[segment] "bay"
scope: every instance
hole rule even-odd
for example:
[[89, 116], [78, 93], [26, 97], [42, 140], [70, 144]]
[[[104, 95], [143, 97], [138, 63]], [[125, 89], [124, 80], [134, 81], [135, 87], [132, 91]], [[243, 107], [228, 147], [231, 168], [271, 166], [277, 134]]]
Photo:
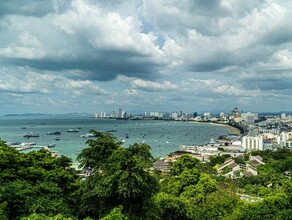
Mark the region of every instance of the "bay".
[[[172, 152], [178, 150], [180, 145], [190, 145], [203, 144], [207, 142], [211, 139], [216, 139], [220, 135], [229, 134], [230, 130], [226, 127], [223, 127], [210, 124], [193, 123], [189, 122], [175, 121], [143, 120], [127, 120], [101, 119], [91, 118], [87, 116], [32, 116], [28, 117], [18, 116], [0, 116], [0, 138], [5, 141], [10, 142], [34, 142], [41, 146], [54, 143], [57, 145], [53, 149], [61, 154], [69, 157], [76, 161], [76, 156], [81, 150], [87, 146], [85, 142], [89, 139], [80, 137], [80, 135], [87, 133], [91, 130], [110, 131], [117, 139], [125, 141], [123, 145], [128, 146], [135, 143], [145, 143], [151, 145], [153, 157], [163, 157]], [[29, 132], [39, 133], [39, 138], [24, 138], [23, 135]], [[60, 131], [61, 133], [59, 141], [55, 140], [55, 135], [47, 135], [47, 132], [53, 132]], [[79, 128], [80, 132], [72, 133], [67, 132], [68, 129], [74, 129]]]

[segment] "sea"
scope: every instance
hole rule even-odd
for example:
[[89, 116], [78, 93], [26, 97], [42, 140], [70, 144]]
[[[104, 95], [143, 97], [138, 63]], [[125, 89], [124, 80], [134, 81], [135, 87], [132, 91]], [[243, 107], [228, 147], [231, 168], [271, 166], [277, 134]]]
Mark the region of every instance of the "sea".
[[[90, 130], [109, 131], [119, 140], [123, 142], [123, 146], [126, 147], [135, 143], [145, 143], [151, 146], [151, 152], [154, 157], [165, 157], [170, 153], [179, 150], [179, 145], [199, 145], [207, 143], [212, 139], [217, 139], [219, 135], [229, 134], [230, 130], [226, 127], [209, 124], [199, 123], [195, 123], [187, 121], [142, 120], [127, 120], [105, 119], [90, 118], [89, 116], [62, 115], [54, 116], [40, 115], [42, 116], [0, 116], [0, 139], [9, 142], [34, 142], [39, 146], [44, 146], [50, 144], [57, 144], [52, 149], [60, 154], [71, 158], [75, 163], [77, 155], [80, 151], [88, 146], [85, 142], [89, 139], [80, 136], [89, 132]], [[28, 138], [22, 137], [26, 134], [31, 132], [39, 134], [39, 137], [34, 137]], [[62, 132], [59, 136], [60, 140], [55, 140], [56, 135], [48, 135], [47, 133], [56, 131]], [[75, 133], [67, 132], [68, 129], [76, 129], [80, 131]]]

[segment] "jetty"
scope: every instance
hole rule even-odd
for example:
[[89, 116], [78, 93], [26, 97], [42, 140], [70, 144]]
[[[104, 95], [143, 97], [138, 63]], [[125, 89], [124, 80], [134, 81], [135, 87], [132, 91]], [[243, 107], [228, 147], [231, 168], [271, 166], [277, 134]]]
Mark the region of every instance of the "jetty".
[[10, 145], [10, 147], [14, 148], [19, 151], [22, 151], [30, 149], [39, 149], [43, 148], [48, 149], [56, 146], [56, 144], [40, 145], [36, 145], [35, 142], [26, 142], [16, 145]]

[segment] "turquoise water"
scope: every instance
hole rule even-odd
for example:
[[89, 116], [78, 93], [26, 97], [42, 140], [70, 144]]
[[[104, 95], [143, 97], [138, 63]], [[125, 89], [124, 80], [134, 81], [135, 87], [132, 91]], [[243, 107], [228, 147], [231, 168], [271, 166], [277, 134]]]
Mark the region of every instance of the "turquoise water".
[[[211, 138], [216, 139], [219, 135], [231, 133], [228, 128], [214, 125], [187, 122], [171, 121], [143, 120], [125, 120], [103, 119], [99, 119], [84, 117], [66, 116], [48, 116], [28, 117], [4, 116], [0, 118], [0, 138], [8, 142], [36, 142], [37, 145], [45, 145], [55, 143], [57, 145], [53, 149], [63, 155], [70, 157], [75, 161], [77, 153], [87, 146], [85, 143], [87, 139], [79, 136], [82, 134], [88, 133], [91, 129], [103, 131], [116, 130], [112, 134], [117, 138], [125, 141], [124, 146], [135, 143], [146, 143], [151, 146], [153, 156], [158, 157], [162, 157], [179, 149], [179, 145], [183, 144], [188, 145], [203, 144], [209, 141]], [[23, 135], [29, 132], [39, 133], [40, 137], [36, 138], [24, 138]], [[55, 135], [47, 135], [46, 132], [60, 131], [61, 133], [59, 141], [54, 140]], [[80, 132], [76, 133], [68, 133], [67, 130], [71, 128], [80, 128]]]

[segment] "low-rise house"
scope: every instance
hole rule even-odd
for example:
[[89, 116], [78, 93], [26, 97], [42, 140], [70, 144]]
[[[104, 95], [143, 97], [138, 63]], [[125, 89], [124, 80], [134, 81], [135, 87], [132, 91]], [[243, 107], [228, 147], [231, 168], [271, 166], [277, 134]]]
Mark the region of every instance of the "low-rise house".
[[[258, 175], [257, 169], [253, 166], [250, 164], [238, 164], [231, 158], [227, 158], [224, 163], [222, 165], [221, 164], [217, 170], [218, 173], [227, 177], [234, 178], [239, 178], [245, 176], [254, 176]], [[259, 161], [255, 159], [254, 161]], [[259, 159], [258, 157], [257, 159]]]
[[252, 166], [256, 167], [260, 165], [265, 164], [263, 161], [263, 158], [258, 155], [254, 156], [250, 155], [249, 158], [249, 162]]
[[160, 159], [156, 161], [153, 163], [153, 168], [157, 170], [164, 171], [162, 172], [166, 172], [170, 171], [170, 165], [168, 161], [163, 159]]

